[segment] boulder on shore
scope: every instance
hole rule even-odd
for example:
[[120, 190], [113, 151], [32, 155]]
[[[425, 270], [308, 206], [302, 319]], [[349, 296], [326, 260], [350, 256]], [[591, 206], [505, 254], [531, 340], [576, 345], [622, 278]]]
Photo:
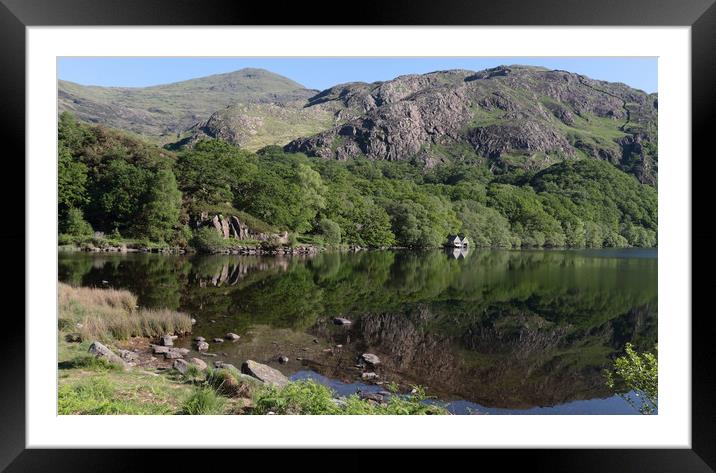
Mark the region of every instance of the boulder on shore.
[[193, 358], [188, 361], [181, 359], [174, 360], [172, 367], [182, 374], [186, 374], [190, 365], [194, 365], [201, 371], [206, 370], [207, 366], [204, 361], [197, 358]]
[[240, 336], [234, 333], [233, 333], [230, 332], [225, 335], [225, 338], [230, 340], [235, 341], [239, 339], [240, 337]]
[[337, 325], [351, 325], [352, 323], [352, 321], [348, 319], [340, 317], [335, 317], [333, 320], [334, 324]]
[[168, 347], [173, 346], [173, 337], [170, 335], [165, 335], [160, 338], [160, 341], [162, 346], [166, 346]]
[[278, 387], [286, 386], [289, 382], [288, 378], [279, 371], [266, 365], [261, 364], [249, 359], [241, 365], [241, 372], [257, 379], [267, 384]]
[[369, 364], [374, 365], [380, 364], [380, 360], [379, 357], [373, 354], [369, 353], [365, 353], [361, 355], [362, 360]]
[[124, 369], [127, 369], [127, 365], [124, 360], [109, 349], [109, 348], [97, 341], [95, 341], [89, 346], [88, 352], [92, 354], [97, 358], [102, 358], [106, 360], [111, 363], [116, 364], [120, 366]]
[[191, 358], [189, 361], [191, 364], [196, 365], [199, 370], [203, 371], [207, 369], [207, 363], [202, 360], [203, 359], [195, 358]]

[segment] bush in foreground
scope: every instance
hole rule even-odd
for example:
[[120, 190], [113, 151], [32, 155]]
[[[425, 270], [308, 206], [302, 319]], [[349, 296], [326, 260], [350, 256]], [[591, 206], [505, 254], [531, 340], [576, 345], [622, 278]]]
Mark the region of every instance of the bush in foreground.
[[370, 401], [361, 399], [356, 395], [350, 396], [341, 401], [336, 400], [333, 392], [330, 388], [312, 381], [296, 381], [282, 388], [266, 387], [255, 394], [254, 399], [254, 414], [266, 414], [271, 411], [276, 414], [331, 415], [403, 415], [448, 414], [447, 410], [441, 406], [425, 403], [426, 397], [423, 389], [417, 388], [415, 394], [402, 396], [397, 394], [390, 397], [386, 404], [377, 404]]
[[614, 391], [619, 384], [625, 386], [634, 395], [617, 393], [642, 414], [652, 414], [656, 412], [658, 405], [658, 359], [656, 355], [648, 352], [641, 354], [635, 351], [629, 342], [625, 347], [625, 355], [616, 359], [612, 371], [606, 371], [607, 385]]
[[208, 387], [197, 387], [193, 393], [182, 403], [181, 414], [190, 415], [218, 415], [223, 414], [225, 404], [225, 400], [218, 395], [214, 390]]

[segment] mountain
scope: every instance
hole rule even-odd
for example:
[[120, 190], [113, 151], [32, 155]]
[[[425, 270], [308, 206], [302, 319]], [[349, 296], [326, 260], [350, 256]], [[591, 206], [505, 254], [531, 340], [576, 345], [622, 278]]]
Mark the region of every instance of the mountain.
[[69, 111], [82, 121], [96, 123], [142, 135], [162, 143], [176, 141], [178, 136], [199, 122], [207, 120], [214, 112], [236, 104], [251, 104], [256, 107], [264, 105], [280, 105], [298, 101], [301, 105], [318, 91], [308, 89], [287, 78], [262, 69], [245, 68], [234, 72], [149, 87], [110, 87], [86, 86], [62, 80], [58, 81], [58, 104], [60, 112]]
[[643, 183], [656, 184], [658, 163], [657, 140], [657, 96], [617, 83], [598, 81], [573, 73], [526, 66], [502, 66], [478, 72], [457, 70], [402, 76], [390, 81], [369, 84], [353, 83], [336, 86], [310, 98], [306, 106], [334, 110], [335, 115], [347, 117], [334, 127], [312, 136], [299, 138], [286, 145], [287, 151], [340, 160], [361, 156], [374, 160], [411, 161], [431, 166], [442, 162], [459, 161], [488, 166], [492, 171], [519, 168], [539, 170], [561, 160], [589, 157], [608, 161], [624, 171], [634, 174]]
[[218, 138], [252, 151], [268, 145], [283, 145], [286, 151], [339, 160], [361, 156], [373, 160], [408, 161], [431, 167], [443, 162], [462, 162], [484, 167], [495, 174], [517, 169], [538, 171], [558, 162], [582, 158], [603, 159], [647, 184], [656, 185], [658, 173], [657, 94], [649, 94], [622, 84], [594, 80], [579, 74], [536, 67], [513, 65], [479, 71], [453, 70], [402, 76], [385, 82], [340, 84], [318, 93], [286, 78], [262, 69], [248, 69], [170, 84], [143, 88], [114, 88], [83, 86], [63, 81], [59, 83], [59, 111], [72, 111], [80, 120], [109, 126], [142, 135], [175, 149], [192, 145], [202, 138]]

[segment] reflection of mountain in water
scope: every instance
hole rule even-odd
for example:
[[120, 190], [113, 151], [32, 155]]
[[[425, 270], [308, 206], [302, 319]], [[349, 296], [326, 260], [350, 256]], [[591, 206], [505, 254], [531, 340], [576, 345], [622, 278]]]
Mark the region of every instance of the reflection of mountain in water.
[[[154, 255], [112, 255], [60, 254], [60, 279], [74, 284], [95, 285], [106, 279], [112, 287], [126, 287], [139, 295], [140, 304], [155, 307], [162, 306], [186, 310], [199, 320], [216, 320], [215, 334], [228, 327], [249, 331], [255, 324], [274, 328], [276, 344], [288, 331], [307, 332], [328, 343], [345, 345], [339, 353], [306, 355], [308, 365], [325, 376], [344, 379], [361, 374], [353, 368], [355, 357], [366, 350], [378, 354], [384, 362], [378, 369], [384, 379], [425, 385], [444, 398], [463, 398], [488, 406], [517, 408], [554, 405], [573, 400], [608, 396], [601, 373], [611, 358], [628, 340], [643, 348], [651, 348], [656, 342], [657, 295], [656, 290], [657, 259], [653, 258], [600, 257], [565, 251], [474, 251], [458, 255], [435, 252], [374, 252], [354, 254], [322, 254], [310, 259], [219, 256], [189, 258]], [[339, 315], [355, 321], [350, 327], [335, 327], [330, 318]]]

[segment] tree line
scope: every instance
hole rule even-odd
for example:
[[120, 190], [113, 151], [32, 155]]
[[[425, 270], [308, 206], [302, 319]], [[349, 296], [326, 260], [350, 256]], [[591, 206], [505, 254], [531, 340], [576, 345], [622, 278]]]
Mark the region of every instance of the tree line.
[[657, 193], [654, 187], [645, 185], [606, 162], [595, 159], [563, 161], [538, 172], [517, 169], [495, 175], [483, 166], [451, 162], [428, 168], [409, 162], [370, 161], [361, 157], [347, 161], [324, 160], [286, 152], [279, 146], [268, 146], [254, 153], [218, 140], [202, 140], [193, 147], [173, 152], [117, 131], [78, 122], [66, 112], [60, 116], [58, 135], [58, 197], [60, 234], [81, 239], [102, 231], [106, 236], [178, 246], [189, 245], [193, 236], [188, 224], [191, 215], [201, 211], [229, 214], [239, 212], [257, 230], [286, 231], [315, 243], [327, 245], [430, 247], [441, 245], [449, 233], [465, 233], [475, 246], [507, 248], [532, 247], [651, 247], [657, 244]]

